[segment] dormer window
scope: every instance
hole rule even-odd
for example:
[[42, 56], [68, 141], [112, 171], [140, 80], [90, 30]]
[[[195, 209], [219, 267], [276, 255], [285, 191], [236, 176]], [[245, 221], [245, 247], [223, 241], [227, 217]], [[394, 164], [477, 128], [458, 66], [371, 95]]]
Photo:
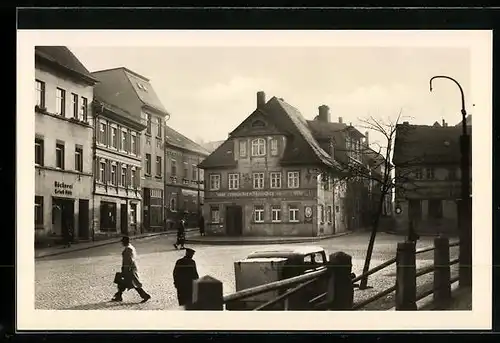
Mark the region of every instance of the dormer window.
[[137, 84], [138, 88], [146, 92], [147, 92], [147, 87], [143, 84], [138, 82]]
[[252, 140], [251, 148], [252, 152], [252, 156], [265, 156], [266, 154], [266, 143], [265, 139], [261, 138], [257, 138], [257, 139]]
[[252, 127], [257, 128], [265, 127], [266, 126], [264, 122], [261, 120], [256, 120], [252, 123]]

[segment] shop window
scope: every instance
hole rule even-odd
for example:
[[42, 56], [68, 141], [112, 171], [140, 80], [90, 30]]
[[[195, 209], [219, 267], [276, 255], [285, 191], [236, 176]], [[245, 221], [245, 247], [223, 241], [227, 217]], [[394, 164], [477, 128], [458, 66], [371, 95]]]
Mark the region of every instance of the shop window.
[[116, 223], [117, 207], [116, 203], [106, 202], [101, 201], [100, 210], [100, 223], [101, 231], [116, 231], [117, 226]]

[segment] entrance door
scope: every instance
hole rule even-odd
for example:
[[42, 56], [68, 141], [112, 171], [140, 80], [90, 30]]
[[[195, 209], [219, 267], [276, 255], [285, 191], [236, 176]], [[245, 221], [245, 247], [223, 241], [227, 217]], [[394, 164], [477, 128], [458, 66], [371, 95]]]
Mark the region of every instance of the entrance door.
[[228, 206], [226, 209], [226, 232], [228, 236], [242, 236], [242, 206]]
[[84, 240], [89, 239], [89, 200], [86, 200], [82, 199], [80, 200], [79, 201], [79, 217], [78, 236], [79, 238]]
[[66, 239], [70, 239], [72, 242], [74, 231], [74, 204], [73, 199], [69, 199], [53, 198], [52, 205], [52, 217], [53, 229], [56, 234], [59, 234]]
[[121, 234], [123, 235], [128, 235], [128, 214], [127, 205], [126, 203], [122, 203], [120, 206], [120, 214]]

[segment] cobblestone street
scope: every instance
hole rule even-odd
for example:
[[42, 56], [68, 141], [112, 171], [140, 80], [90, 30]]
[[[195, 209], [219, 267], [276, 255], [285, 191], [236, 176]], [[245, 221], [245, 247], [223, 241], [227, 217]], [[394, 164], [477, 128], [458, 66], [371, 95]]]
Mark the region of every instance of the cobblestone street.
[[[144, 304], [140, 304], [140, 299], [134, 290], [125, 293], [123, 303], [113, 303], [109, 301], [116, 290], [113, 280], [115, 272], [120, 270], [122, 248], [118, 243], [35, 260], [35, 309], [98, 310], [173, 310], [178, 309], [176, 295], [172, 280], [172, 271], [175, 261], [185, 253], [181, 250], [177, 251], [173, 248], [174, 237], [161, 236], [132, 241], [137, 250], [140, 274], [145, 290], [152, 295], [152, 299]], [[234, 292], [234, 279], [233, 262], [244, 257], [252, 251], [262, 248], [264, 246], [212, 246], [192, 245], [196, 251], [195, 258], [200, 276], [209, 275], [223, 281], [225, 294]], [[338, 251], [343, 251], [353, 256], [353, 270], [358, 276], [362, 269], [369, 235], [365, 233], [357, 233], [321, 241], [313, 244], [323, 246], [328, 254]], [[371, 266], [375, 266], [395, 256], [397, 242], [403, 240], [404, 237], [380, 233], [377, 238]], [[370, 278], [370, 283], [375, 289], [368, 291], [356, 291], [355, 298], [362, 298], [373, 292], [382, 290], [394, 284], [394, 267], [376, 274]], [[418, 256], [417, 269], [423, 264], [432, 264], [433, 253], [429, 252]], [[422, 238], [416, 248], [432, 245], [432, 238]], [[452, 249], [452, 258], [456, 257], [456, 249]], [[311, 245], [311, 243], [300, 243], [297, 245]], [[266, 245], [267, 249], [273, 245]]]

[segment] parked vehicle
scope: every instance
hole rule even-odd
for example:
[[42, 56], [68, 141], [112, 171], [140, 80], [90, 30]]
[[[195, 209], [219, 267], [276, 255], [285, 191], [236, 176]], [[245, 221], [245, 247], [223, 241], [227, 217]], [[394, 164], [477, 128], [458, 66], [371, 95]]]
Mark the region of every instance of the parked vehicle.
[[[322, 247], [316, 246], [295, 246], [260, 250], [249, 254], [246, 258], [234, 263], [235, 272], [236, 290], [237, 291], [293, 277], [318, 270], [325, 267], [327, 260], [327, 256], [325, 251]], [[226, 305], [226, 309], [237, 310], [250, 310], [275, 298], [287, 291], [286, 290], [271, 291]], [[300, 296], [306, 304], [309, 300], [323, 293], [326, 288], [326, 279], [314, 284], [302, 290]], [[269, 310], [278, 310], [283, 309], [283, 303], [281, 302], [269, 308]]]

